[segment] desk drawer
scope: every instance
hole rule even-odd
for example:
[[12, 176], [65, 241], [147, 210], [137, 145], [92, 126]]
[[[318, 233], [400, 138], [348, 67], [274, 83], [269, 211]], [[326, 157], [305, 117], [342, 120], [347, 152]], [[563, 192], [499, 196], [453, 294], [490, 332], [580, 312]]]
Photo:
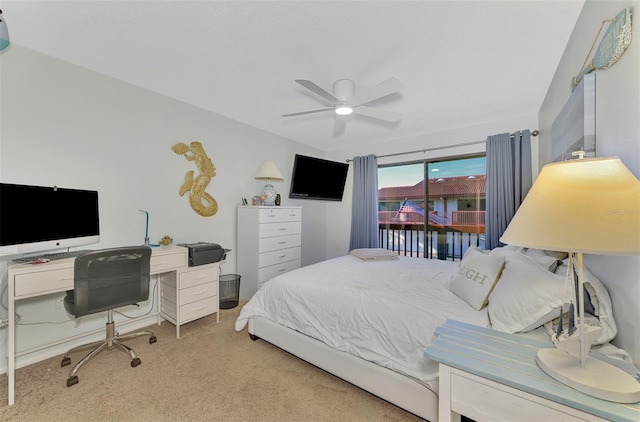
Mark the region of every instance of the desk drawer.
[[193, 270], [193, 269], [186, 271], [180, 272], [179, 275], [180, 282], [179, 284], [181, 289], [183, 289], [195, 286], [206, 283], [216, 282], [218, 279], [219, 267], [217, 266]]
[[287, 222], [283, 223], [261, 224], [259, 226], [259, 237], [262, 238], [297, 234], [301, 234], [301, 222]]
[[[74, 286], [73, 268], [62, 268], [62, 269], [14, 275], [14, 293], [15, 297], [26, 296], [34, 294], [45, 294], [48, 292], [54, 292], [68, 290], [73, 290]], [[43, 290], [43, 286], [46, 286], [46, 290]]]
[[150, 261], [150, 270], [151, 274], [156, 274], [175, 270], [179, 268], [187, 267], [186, 258], [186, 253], [178, 252], [180, 253], [176, 253], [157, 255], [152, 255]]
[[180, 305], [184, 305], [193, 302], [203, 299], [215, 296], [218, 296], [218, 282], [213, 282], [211, 283], [203, 284], [192, 287], [185, 289], [180, 289]]
[[217, 294], [216, 296], [204, 299], [184, 305], [180, 306], [180, 324], [183, 324], [210, 314], [217, 312], [219, 307], [219, 302]]
[[258, 266], [261, 268], [298, 259], [300, 259], [301, 255], [301, 247], [295, 247], [293, 248], [283, 249], [259, 254]]

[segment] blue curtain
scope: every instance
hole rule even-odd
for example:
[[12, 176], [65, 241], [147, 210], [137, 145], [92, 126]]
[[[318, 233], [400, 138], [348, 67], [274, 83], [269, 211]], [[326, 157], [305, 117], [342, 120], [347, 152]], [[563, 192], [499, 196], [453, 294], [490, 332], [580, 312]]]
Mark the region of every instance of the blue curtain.
[[485, 249], [492, 249], [503, 245], [499, 240], [532, 185], [531, 145], [529, 129], [511, 135], [507, 133], [489, 136], [486, 145], [486, 232]]
[[378, 239], [378, 192], [377, 159], [375, 155], [354, 157], [353, 162], [353, 184], [351, 229], [349, 250], [360, 248], [377, 248], [379, 244]]

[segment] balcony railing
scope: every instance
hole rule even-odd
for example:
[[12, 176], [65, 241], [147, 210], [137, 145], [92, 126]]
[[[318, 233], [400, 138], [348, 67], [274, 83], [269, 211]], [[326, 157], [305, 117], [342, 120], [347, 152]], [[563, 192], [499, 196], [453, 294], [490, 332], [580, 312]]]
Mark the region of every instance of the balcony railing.
[[459, 261], [470, 246], [477, 246], [484, 249], [485, 231], [485, 211], [453, 211], [450, 220], [434, 213], [428, 213], [428, 225], [425, 232], [424, 216], [418, 213], [399, 213], [392, 211], [379, 211], [379, 239], [380, 247], [395, 251], [404, 256], [423, 257]]

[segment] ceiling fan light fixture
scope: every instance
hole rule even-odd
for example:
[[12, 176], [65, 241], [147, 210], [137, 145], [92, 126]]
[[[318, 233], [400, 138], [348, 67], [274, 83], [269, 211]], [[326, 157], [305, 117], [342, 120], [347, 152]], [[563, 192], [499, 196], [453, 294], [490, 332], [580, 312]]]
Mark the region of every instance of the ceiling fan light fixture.
[[335, 113], [339, 115], [349, 115], [353, 112], [353, 108], [350, 107], [345, 105], [342, 105], [335, 108]]

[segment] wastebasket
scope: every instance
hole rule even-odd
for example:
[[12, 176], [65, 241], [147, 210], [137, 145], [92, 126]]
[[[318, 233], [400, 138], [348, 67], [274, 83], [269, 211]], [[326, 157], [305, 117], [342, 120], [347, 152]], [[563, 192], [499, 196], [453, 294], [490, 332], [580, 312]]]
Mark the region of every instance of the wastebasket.
[[238, 305], [239, 297], [241, 275], [235, 274], [227, 274], [225, 275], [220, 275], [219, 282], [219, 301], [221, 309], [230, 309], [234, 308]]

